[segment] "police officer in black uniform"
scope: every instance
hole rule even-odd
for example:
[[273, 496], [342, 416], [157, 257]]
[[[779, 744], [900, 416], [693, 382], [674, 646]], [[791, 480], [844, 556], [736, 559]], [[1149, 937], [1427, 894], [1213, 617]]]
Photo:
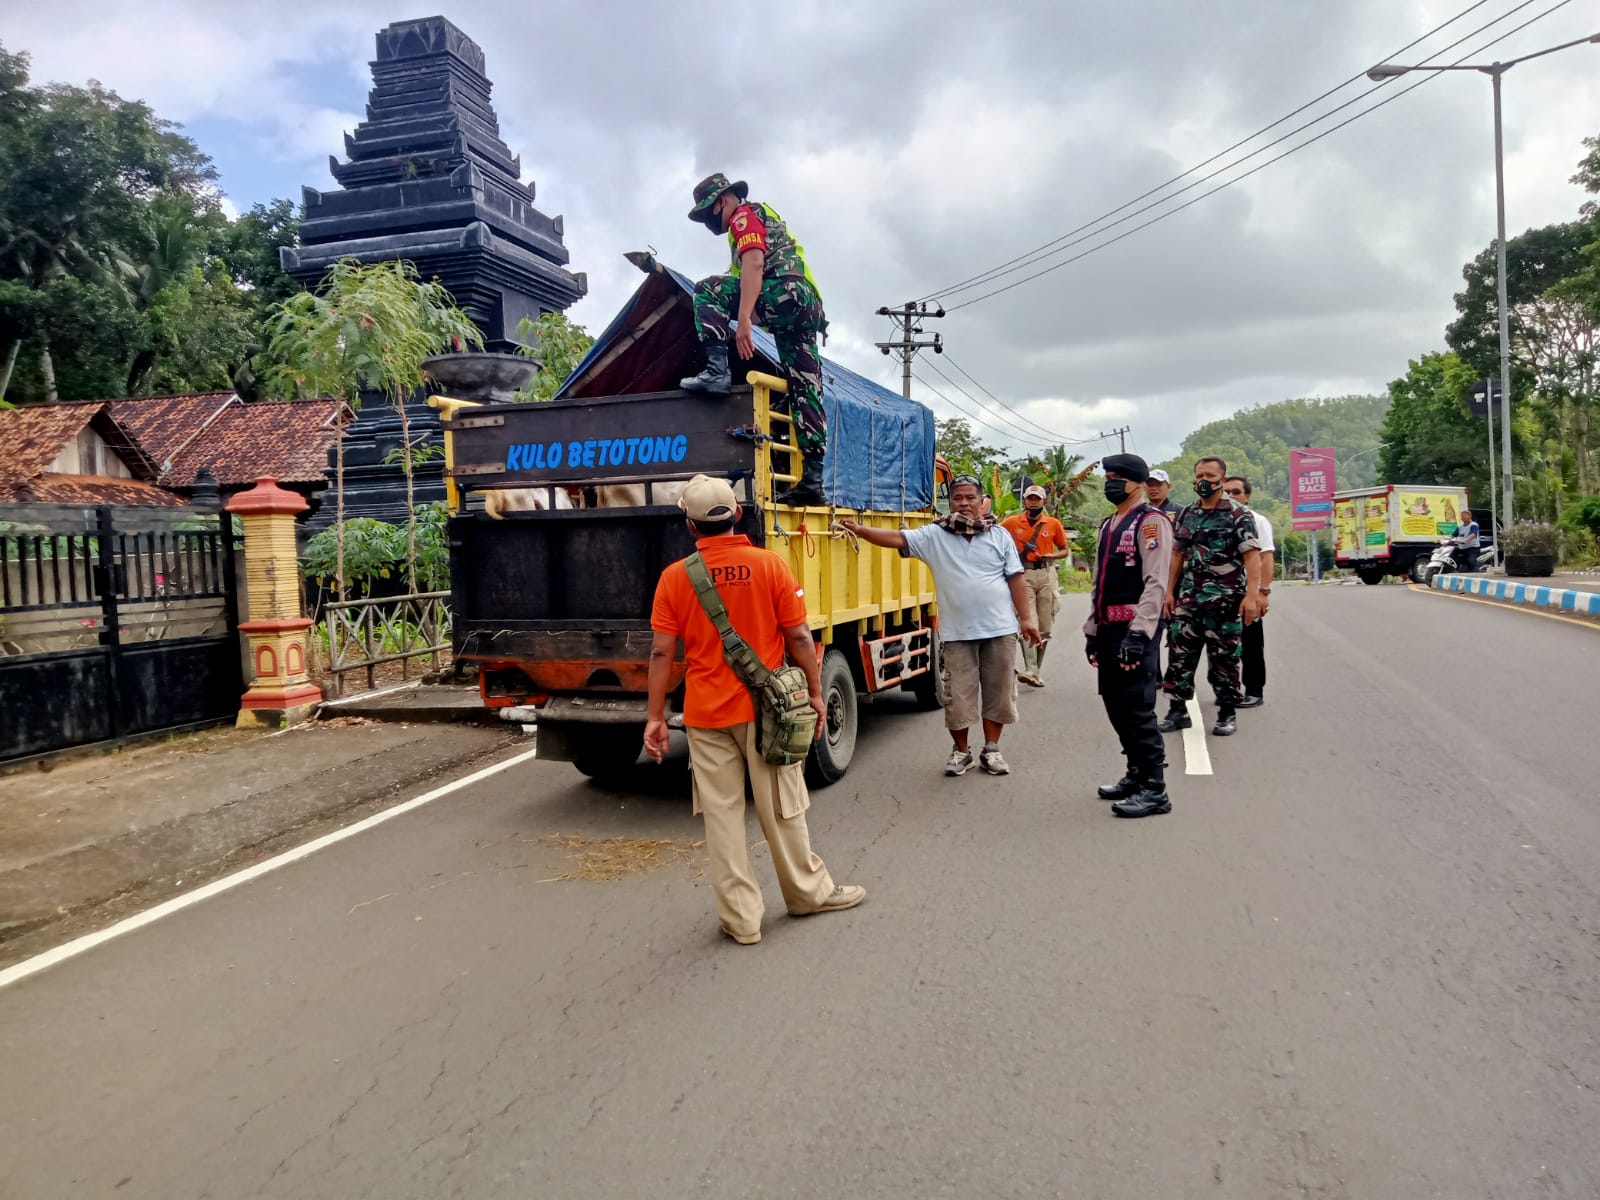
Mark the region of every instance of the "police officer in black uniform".
[[1110, 721], [1120, 740], [1128, 766], [1122, 780], [1097, 790], [1100, 798], [1115, 801], [1111, 809], [1117, 816], [1134, 818], [1171, 812], [1165, 784], [1165, 751], [1155, 712], [1159, 680], [1159, 647], [1163, 610], [1169, 579], [1173, 542], [1172, 523], [1146, 500], [1147, 463], [1137, 455], [1119, 454], [1104, 458], [1105, 495], [1117, 508], [1100, 526], [1094, 565], [1091, 615], [1084, 625], [1087, 659], [1098, 671], [1099, 692]]

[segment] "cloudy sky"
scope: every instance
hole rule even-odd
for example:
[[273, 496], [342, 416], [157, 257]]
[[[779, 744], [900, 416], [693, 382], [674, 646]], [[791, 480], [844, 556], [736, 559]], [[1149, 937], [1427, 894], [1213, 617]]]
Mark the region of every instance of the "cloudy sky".
[[[587, 271], [592, 291], [571, 315], [598, 330], [638, 281], [620, 253], [647, 243], [692, 276], [724, 264], [725, 246], [683, 218], [694, 181], [716, 169], [747, 180], [804, 241], [833, 322], [828, 353], [897, 387], [898, 367], [871, 347], [891, 329], [873, 310], [950, 286], [1096, 219], [1299, 106], [1467, 9], [1473, 0], [1067, 0], [973, 4], [968, 0], [867, 0], [782, 3], [452, 0], [442, 11], [485, 48], [503, 133], [547, 212], [564, 214], [574, 269]], [[1041, 278], [927, 324], [943, 334], [951, 354], [918, 362], [917, 374], [971, 413], [984, 440], [1018, 449], [1131, 424], [1133, 447], [1165, 458], [1193, 426], [1238, 408], [1295, 396], [1379, 390], [1415, 355], [1439, 347], [1462, 263], [1491, 240], [1494, 226], [1490, 86], [1484, 76], [1449, 73], [1191, 208]], [[332, 185], [326, 161], [363, 117], [376, 29], [427, 12], [388, 1], [58, 0], [8, 9], [0, 40], [32, 54], [36, 79], [99, 80], [182, 124], [217, 163], [234, 207]], [[1585, 136], [1600, 132], [1600, 46], [1582, 46], [1518, 68], [1506, 77], [1506, 170], [1510, 229], [1570, 219], [1583, 197], [1568, 181]], [[1483, 25], [1504, 18], [1434, 61], [1454, 61], [1531, 18], [1556, 10], [1473, 59], [1515, 56], [1600, 31], [1600, 0], [1484, 0], [1404, 57], [1414, 63]], [[1348, 99], [1390, 96], [1411, 78], [1378, 89], [1363, 79], [1267, 136], [1272, 138]], [[1185, 201], [1326, 127], [1322, 124], [1181, 197]], [[1165, 210], [1155, 209], [1065, 253], [1075, 255]], [[951, 365], [953, 359], [1021, 417], [999, 408]], [[985, 402], [984, 410], [933, 371], [936, 367]], [[956, 409], [919, 385], [941, 417]]]

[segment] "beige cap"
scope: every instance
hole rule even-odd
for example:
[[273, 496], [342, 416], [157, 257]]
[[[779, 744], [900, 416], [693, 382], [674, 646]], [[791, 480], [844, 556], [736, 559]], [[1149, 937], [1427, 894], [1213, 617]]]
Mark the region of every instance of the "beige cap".
[[685, 487], [678, 505], [690, 519], [699, 522], [713, 522], [729, 520], [738, 512], [738, 500], [734, 489], [727, 480], [700, 474], [691, 479]]
[[1039, 485], [1032, 485], [1025, 490], [1024, 495], [1024, 499], [1035, 496], [1045, 498], [1047, 495], [1045, 488]]

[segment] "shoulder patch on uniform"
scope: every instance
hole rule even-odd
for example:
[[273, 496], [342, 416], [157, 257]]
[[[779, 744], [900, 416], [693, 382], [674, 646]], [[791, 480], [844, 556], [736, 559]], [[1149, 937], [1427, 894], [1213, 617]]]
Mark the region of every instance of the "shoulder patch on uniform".
[[1141, 536], [1149, 538], [1158, 534], [1159, 528], [1157, 521], [1148, 521], [1141, 526]]
[[741, 232], [749, 225], [749, 214], [746, 210], [740, 209], [734, 218], [732, 224], [733, 229], [737, 232]]

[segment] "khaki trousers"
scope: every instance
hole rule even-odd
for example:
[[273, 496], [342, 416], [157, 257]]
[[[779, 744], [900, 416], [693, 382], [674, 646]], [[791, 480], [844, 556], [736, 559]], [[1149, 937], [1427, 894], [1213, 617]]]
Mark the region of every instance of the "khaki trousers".
[[[1046, 567], [1025, 569], [1023, 575], [1029, 611], [1033, 614], [1042, 637], [1048, 642], [1053, 630], [1053, 620], [1060, 608], [1059, 579], [1053, 562]], [[1026, 671], [1038, 678], [1042, 666], [1043, 646], [1036, 648], [1023, 643], [1019, 641]]]
[[748, 774], [756, 810], [788, 912], [797, 915], [815, 913], [832, 894], [835, 885], [822, 860], [811, 849], [804, 812], [810, 806], [801, 763], [781, 767], [766, 763], [757, 746], [757, 724], [752, 722], [721, 729], [690, 728], [686, 730], [691, 757], [695, 812], [704, 816], [707, 849], [718, 914], [724, 928], [742, 937], [759, 932], [764, 911], [762, 892], [751, 867], [746, 836], [745, 781]]

